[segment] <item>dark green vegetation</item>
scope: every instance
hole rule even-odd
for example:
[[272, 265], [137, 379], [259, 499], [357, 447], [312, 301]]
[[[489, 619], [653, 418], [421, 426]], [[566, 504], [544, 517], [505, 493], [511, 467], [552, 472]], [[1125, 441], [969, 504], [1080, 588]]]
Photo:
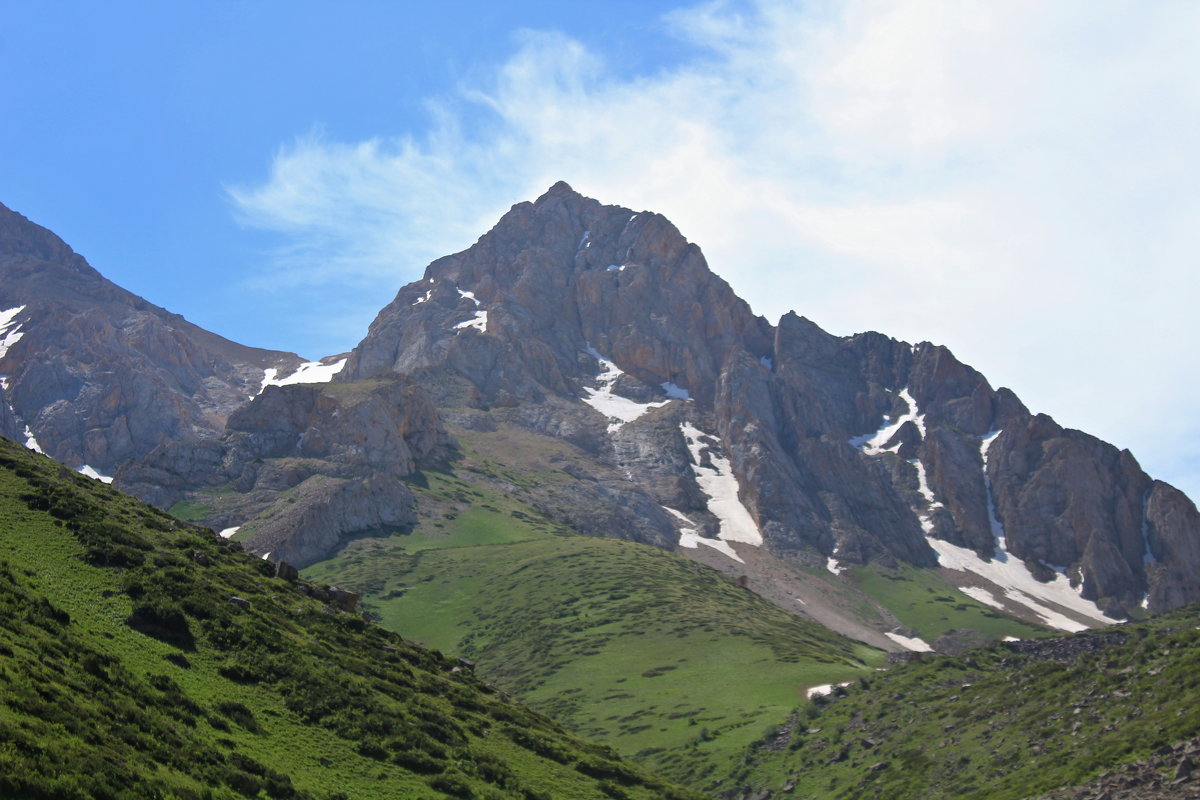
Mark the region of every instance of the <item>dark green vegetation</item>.
[[333, 559], [306, 570], [306, 576], [361, 591], [365, 606], [386, 626], [427, 645], [476, 660], [479, 674], [583, 735], [606, 744], [665, 775], [699, 788], [710, 786], [736, 769], [743, 750], [770, 726], [786, 718], [810, 686], [871, 674], [883, 655], [782, 610], [712, 570], [681, 557], [639, 544], [569, 534], [500, 487], [538, 479], [512, 465], [537, 461], [502, 433], [495, 435], [511, 458], [502, 466], [479, 453], [480, 436], [464, 437], [469, 455], [453, 472], [427, 472], [417, 492], [423, 508], [421, 521], [412, 535], [358, 539]]
[[831, 697], [804, 704], [789, 724], [767, 736], [747, 753], [747, 765], [730, 782], [746, 788], [778, 790], [791, 783], [796, 796], [820, 798], [950, 798], [998, 800], [1022, 798], [1080, 783], [1097, 774], [1200, 733], [1200, 609], [1192, 607], [1152, 620], [1074, 635], [1033, 641], [992, 644], [957, 658], [936, 656], [864, 679]]
[[272, 568], [198, 528], [194, 528], [0, 438], [0, 796], [16, 798], [423, 798], [687, 798], [693, 796], [622, 762], [610, 749], [580, 741], [540, 715], [505, 701], [471, 674], [446, 659], [308, 596], [304, 586], [271, 577]]

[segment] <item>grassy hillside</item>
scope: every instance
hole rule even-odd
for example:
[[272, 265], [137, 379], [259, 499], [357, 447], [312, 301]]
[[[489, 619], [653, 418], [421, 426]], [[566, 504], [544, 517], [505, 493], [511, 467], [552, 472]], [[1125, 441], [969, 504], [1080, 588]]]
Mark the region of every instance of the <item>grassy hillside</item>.
[[270, 577], [270, 566], [213, 537], [5, 440], [0, 440], [0, 796], [18, 798], [365, 798], [623, 798], [694, 797], [630, 766], [605, 747], [585, 743], [531, 710], [506, 702], [467, 670], [314, 598], [302, 585]]
[[630, 542], [570, 535], [466, 467], [484, 468], [470, 461], [457, 473], [426, 473], [426, 485], [419, 488], [423, 519], [412, 535], [357, 539], [333, 559], [307, 569], [306, 576], [362, 591], [365, 605], [387, 627], [440, 650], [477, 660], [477, 673], [583, 735], [606, 744], [665, 775], [697, 787], [712, 786], [734, 770], [744, 749], [770, 726], [786, 718], [810, 686], [870, 674], [883, 655], [781, 610], [708, 568], [669, 553]]
[[[943, 636], [949, 635], [977, 643], [1007, 637], [1023, 639], [1044, 637], [1054, 633], [1050, 629], [1020, 620], [990, 608], [949, 585], [933, 570], [898, 563], [892, 567], [874, 565], [848, 568], [846, 576], [854, 586], [892, 614], [905, 626], [930, 645], [936, 645]], [[869, 608], [862, 616], [869, 617]]]
[[1156, 619], [1071, 636], [989, 645], [958, 658], [932, 657], [863, 680], [828, 699], [802, 704], [790, 724], [757, 743], [747, 754], [748, 765], [730, 780], [743, 791], [816, 798], [936, 798], [1013, 800], [1080, 783], [1097, 774], [1200, 734], [1200, 609], [1193, 607]]

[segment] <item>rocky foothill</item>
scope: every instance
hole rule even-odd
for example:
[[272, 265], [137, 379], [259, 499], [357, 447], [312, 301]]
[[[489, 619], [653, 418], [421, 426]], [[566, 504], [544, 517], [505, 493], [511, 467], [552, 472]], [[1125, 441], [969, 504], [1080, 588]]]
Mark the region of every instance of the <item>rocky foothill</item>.
[[1151, 757], [1126, 765], [1119, 769], [1105, 773], [1083, 784], [1042, 795], [1034, 800], [1195, 800], [1200, 798], [1200, 739], [1191, 739], [1169, 747], [1163, 747]]

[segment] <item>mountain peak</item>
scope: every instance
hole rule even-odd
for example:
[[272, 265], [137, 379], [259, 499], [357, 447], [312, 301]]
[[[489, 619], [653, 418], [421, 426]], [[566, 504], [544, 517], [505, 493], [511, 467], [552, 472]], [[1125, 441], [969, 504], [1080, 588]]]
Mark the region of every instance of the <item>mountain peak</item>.
[[560, 180], [552, 185], [542, 196], [542, 198], [562, 194], [579, 195], [567, 182]]

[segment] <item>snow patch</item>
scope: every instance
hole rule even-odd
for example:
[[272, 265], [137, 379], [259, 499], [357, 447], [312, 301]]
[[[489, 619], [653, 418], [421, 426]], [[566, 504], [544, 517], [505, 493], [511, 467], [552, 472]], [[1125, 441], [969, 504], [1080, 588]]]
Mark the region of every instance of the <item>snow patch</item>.
[[473, 329], [477, 330], [481, 333], [485, 333], [487, 329], [488, 312], [486, 310], [474, 311], [473, 318], [454, 325], [452, 329], [456, 330]]
[[934, 510], [944, 507], [942, 503], [936, 499], [929, 484], [925, 467], [919, 459], [911, 459], [908, 463], [914, 466], [917, 471], [918, 479], [918, 490], [927, 503], [924, 513], [918, 512], [917, 517], [923, 531], [928, 535], [932, 533], [934, 527], [932, 517]]
[[615, 271], [617, 272], [624, 271], [629, 265], [626, 264], [620, 265], [613, 264], [606, 267], [606, 271], [611, 272]]
[[262, 560], [269, 560], [271, 553], [269, 552], [262, 554]]
[[773, 359], [768, 356], [762, 356], [759, 363], [768, 369], [773, 369]]
[[705, 466], [701, 455], [707, 446], [701, 441], [702, 437], [713, 438], [688, 422], [682, 422], [680, 428], [691, 457], [693, 473], [697, 483], [708, 498], [708, 509], [720, 522], [719, 538], [726, 541], [761, 546], [763, 539], [758, 527], [749, 511], [740, 500], [740, 486], [728, 460], [718, 455], [710, 448], [709, 459], [711, 466]]
[[682, 388], [671, 382], [663, 382], [660, 385], [669, 398], [685, 400], [690, 400], [690, 394], [687, 390]]
[[1020, 638], [1011, 636], [1004, 636], [1002, 639], [1003, 642], [1018, 642], [1022, 641]]
[[26, 308], [25, 304], [5, 311], [0, 311], [0, 359], [4, 358], [10, 347], [18, 342], [25, 335], [21, 330], [21, 324], [15, 322], [15, 317]]
[[[476, 310], [471, 319], [458, 323], [451, 328], [454, 330], [461, 331], [467, 329], [474, 329], [482, 333], [486, 332], [487, 326], [488, 312], [485, 310]], [[477, 309], [481, 307], [481, 303], [472, 292], [455, 287], [461, 297], [471, 300]]]
[[[1052, 581], [1044, 584], [1035, 578], [1024, 563], [999, 547], [991, 561], [984, 561], [974, 551], [931, 537], [926, 539], [938, 555], [939, 563], [942, 567], [972, 573], [996, 585], [1005, 598], [1032, 611], [1050, 627], [1069, 632], [1077, 632], [1099, 625], [1110, 625], [1115, 621], [1106, 617], [1095, 604], [1081, 597], [1064, 574], [1058, 573]], [[993, 608], [1004, 609], [1004, 604], [992, 591], [980, 587], [958, 587], [965, 594]], [[1085, 625], [1051, 607], [1056, 606], [1073, 612], [1095, 624]]]
[[228, 539], [235, 535], [239, 531], [241, 526], [235, 526], [233, 527], [227, 528], [220, 531], [218, 535], [222, 538]]
[[924, 415], [919, 413], [918, 405], [906, 387], [897, 394], [908, 405], [908, 411], [898, 417], [895, 421], [891, 421], [890, 415], [883, 415], [883, 425], [874, 433], [854, 437], [849, 440], [850, 445], [869, 455], [879, 455], [886, 452], [895, 452], [899, 449], [899, 445], [888, 448], [883, 447], [906, 422], [912, 421], [918, 428], [923, 439], [926, 432], [924, 420]]
[[269, 368], [264, 371], [264, 375], [259, 394], [269, 385], [280, 386], [297, 384], [320, 383], [330, 382], [345, 366], [348, 359], [344, 358], [329, 364], [318, 362], [304, 362], [294, 372], [283, 378], [277, 378], [278, 372], [277, 368]]
[[1004, 529], [996, 514], [991, 482], [987, 469], [989, 448], [1002, 431], [994, 430], [982, 438], [980, 447], [983, 469], [983, 478], [986, 492], [987, 508], [991, 532], [997, 540], [998, 548], [1002, 550], [1006, 549]]
[[736, 553], [728, 543], [720, 539], [709, 539], [700, 535], [697, 528], [691, 520], [679, 511], [662, 505], [662, 508], [678, 519], [682, 523], [680, 527], [680, 538], [677, 546], [694, 549], [702, 544], [717, 550], [732, 559], [740, 563], [744, 563], [743, 559]]
[[1149, 610], [1150, 604], [1150, 595], [1148, 591], [1140, 603], [1140, 607], [1145, 610]]
[[831, 556], [827, 560], [827, 570], [835, 575], [839, 575], [846, 571], [847, 568], [839, 563], [836, 558]]
[[583, 249], [585, 245], [589, 244], [590, 230], [585, 230], [577, 246], [577, 251]]
[[933, 652], [933, 648], [928, 643], [917, 637], [908, 637], [892, 632], [886, 632], [884, 635], [890, 639], [908, 650], [915, 652]]
[[[812, 699], [818, 696], [823, 696], [831, 694], [835, 687], [835, 684], [825, 684], [811, 687], [806, 692], [806, 699]], [[844, 688], [849, 686], [854, 682], [848, 681], [836, 684], [836, 687]]]
[[414, 306], [418, 305], [431, 299], [433, 289], [431, 288], [421, 297], [419, 298], [413, 303], [410, 305]]
[[77, 469], [77, 472], [87, 477], [98, 480], [106, 484], [111, 484], [113, 480], [112, 477], [103, 475], [90, 466], [85, 464]]
[[24, 431], [24, 435], [26, 438], [25, 447], [41, 454], [45, 454], [37, 441], [32, 432], [30, 427], [26, 424]]
[[614, 385], [624, 373], [615, 363], [605, 358], [589, 344], [585, 351], [600, 363], [601, 371], [597, 376], [597, 380], [601, 385], [599, 389], [583, 388], [586, 395], [582, 400], [609, 419], [608, 432], [614, 433], [627, 423], [635, 420], [650, 410], [667, 404], [670, 400], [645, 403], [639, 403], [616, 394], [613, 390]]

